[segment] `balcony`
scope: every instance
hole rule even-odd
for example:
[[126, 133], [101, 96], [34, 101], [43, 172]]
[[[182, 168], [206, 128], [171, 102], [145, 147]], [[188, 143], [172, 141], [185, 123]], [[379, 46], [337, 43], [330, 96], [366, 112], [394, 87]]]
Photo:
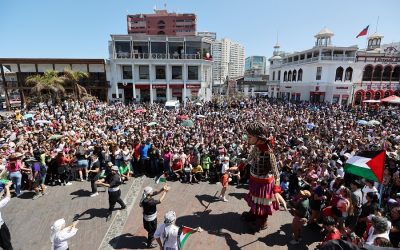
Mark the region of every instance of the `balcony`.
[[197, 60], [202, 59], [201, 55], [199, 54], [186, 54], [166, 53], [134, 53], [124, 52], [120, 52], [115, 54], [115, 59], [180, 59], [193, 60]]

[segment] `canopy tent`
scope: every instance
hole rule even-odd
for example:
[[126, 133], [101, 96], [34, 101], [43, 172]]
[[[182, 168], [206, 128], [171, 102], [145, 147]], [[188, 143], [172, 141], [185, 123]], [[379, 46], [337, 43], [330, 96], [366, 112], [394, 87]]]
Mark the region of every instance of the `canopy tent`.
[[380, 100], [381, 102], [385, 102], [390, 103], [399, 104], [400, 102], [400, 97], [396, 96], [397, 95], [393, 95], [388, 97], [387, 97]]

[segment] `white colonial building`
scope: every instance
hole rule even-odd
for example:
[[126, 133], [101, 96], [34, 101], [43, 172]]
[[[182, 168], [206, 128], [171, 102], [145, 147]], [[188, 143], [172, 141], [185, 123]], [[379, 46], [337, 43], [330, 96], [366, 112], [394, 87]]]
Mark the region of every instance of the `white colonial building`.
[[109, 76], [111, 87], [109, 93], [109, 100], [113, 101], [117, 100], [121, 101], [130, 102], [134, 99], [143, 102], [151, 102], [173, 100], [179, 100], [184, 102], [188, 99], [196, 99], [211, 100], [212, 78], [212, 65], [211, 48], [212, 40], [206, 37], [192, 36], [184, 37], [139, 35], [131, 34], [129, 35], [111, 35], [111, 40], [109, 43], [109, 57], [108, 64], [110, 72]]
[[358, 48], [357, 46], [344, 47], [332, 45], [332, 38], [335, 34], [324, 27], [319, 33], [315, 35], [316, 40], [314, 46], [310, 49], [298, 52], [288, 54], [280, 51], [279, 43], [274, 46], [274, 53], [270, 60], [270, 73], [268, 85], [268, 91], [271, 97], [297, 101], [301, 101], [322, 102], [348, 104], [351, 102], [351, 97], [353, 90], [353, 78], [356, 55]]

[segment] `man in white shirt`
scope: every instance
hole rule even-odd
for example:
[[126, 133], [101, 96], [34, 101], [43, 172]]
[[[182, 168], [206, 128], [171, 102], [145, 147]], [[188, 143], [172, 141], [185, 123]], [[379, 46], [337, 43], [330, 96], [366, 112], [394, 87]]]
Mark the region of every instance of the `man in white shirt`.
[[[7, 226], [3, 220], [0, 211], [0, 247], [4, 249], [12, 249], [11, 238], [9, 230]], [[6, 197], [0, 201], [0, 209], [6, 206], [8, 202], [9, 202], [11, 197], [10, 193], [10, 189], [9, 189], [12, 184], [11, 180], [10, 182], [9, 180], [5, 185], [4, 189], [6, 193]]]
[[374, 181], [369, 180], [365, 180], [365, 185], [363, 189], [362, 188], [363, 197], [362, 204], [368, 203], [367, 202], [367, 197], [366, 199], [367, 193], [372, 192], [376, 193], [378, 195], [378, 199], [379, 197], [380, 199], [379, 194], [377, 189], [374, 185]]

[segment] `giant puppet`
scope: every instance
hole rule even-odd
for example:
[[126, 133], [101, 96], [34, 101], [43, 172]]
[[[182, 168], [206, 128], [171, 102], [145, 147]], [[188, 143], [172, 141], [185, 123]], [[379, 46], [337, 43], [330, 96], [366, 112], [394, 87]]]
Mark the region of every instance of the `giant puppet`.
[[278, 203], [275, 201], [274, 190], [275, 181], [279, 178], [279, 174], [276, 163], [276, 160], [272, 150], [272, 146], [267, 135], [266, 127], [260, 122], [256, 121], [256, 122], [249, 124], [246, 128], [248, 135], [248, 143], [252, 145], [252, 147], [249, 152], [248, 161], [250, 168], [249, 193], [246, 195], [245, 199], [250, 207], [250, 211], [242, 214], [243, 219], [248, 222], [251, 229], [255, 231], [259, 231], [267, 228], [267, 220], [269, 215], [272, 215], [273, 211], [278, 208]]

